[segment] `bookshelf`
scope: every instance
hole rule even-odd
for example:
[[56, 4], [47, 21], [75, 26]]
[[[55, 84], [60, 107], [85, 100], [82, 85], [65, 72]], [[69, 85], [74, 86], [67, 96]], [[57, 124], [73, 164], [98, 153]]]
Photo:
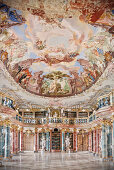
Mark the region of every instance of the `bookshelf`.
[[46, 116], [46, 111], [38, 111], [40, 112], [35, 112], [35, 118], [45, 118]]
[[31, 112], [24, 112], [24, 117], [31, 118], [33, 118], [33, 113]]
[[88, 117], [88, 113], [86, 112], [79, 112], [78, 115], [79, 119], [80, 118]]
[[60, 149], [60, 132], [52, 132], [52, 150], [57, 151], [61, 150]]
[[77, 117], [77, 113], [75, 112], [70, 111], [66, 111], [64, 112], [65, 116], [65, 117], [70, 118], [76, 118]]

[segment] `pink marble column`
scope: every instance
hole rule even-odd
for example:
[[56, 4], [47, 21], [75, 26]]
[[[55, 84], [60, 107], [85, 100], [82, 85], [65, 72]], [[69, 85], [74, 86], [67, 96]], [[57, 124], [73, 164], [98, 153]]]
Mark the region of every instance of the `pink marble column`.
[[74, 130], [73, 135], [73, 151], [76, 152], [77, 151], [76, 144], [77, 140], [76, 142], [77, 138], [77, 135], [76, 130]]
[[15, 133], [15, 141], [16, 149], [15, 151], [17, 154], [18, 150], [18, 130], [16, 128]]
[[89, 135], [89, 147], [88, 148], [89, 152], [92, 152], [92, 130], [90, 128]]
[[98, 138], [98, 153], [100, 156], [101, 150], [101, 145], [100, 147], [101, 143], [101, 128], [98, 129], [98, 135], [99, 133]]
[[96, 153], [96, 129], [94, 129], [93, 132], [93, 152]]
[[96, 154], [98, 154], [98, 148], [99, 142], [99, 138], [98, 127], [96, 130]]

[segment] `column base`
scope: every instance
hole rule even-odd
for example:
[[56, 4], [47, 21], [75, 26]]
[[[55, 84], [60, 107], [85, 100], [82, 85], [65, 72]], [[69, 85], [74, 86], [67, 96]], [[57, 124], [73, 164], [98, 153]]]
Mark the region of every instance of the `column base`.
[[3, 156], [0, 156], [0, 160], [4, 159], [3, 158]]
[[113, 161], [113, 158], [111, 157], [107, 158], [110, 160], [108, 161]]
[[19, 155], [19, 151], [18, 153], [14, 153], [10, 156], [18, 156]]
[[3, 167], [2, 162], [0, 162], [0, 167]]
[[93, 155], [94, 157], [96, 153], [93, 153]]
[[19, 151], [19, 153], [24, 153], [24, 151]]
[[61, 153], [65, 153], [65, 151], [61, 151]]
[[104, 162], [108, 162], [110, 160], [107, 158], [102, 158], [103, 163]]
[[99, 154], [97, 153], [95, 153], [95, 156], [99, 156]]
[[76, 153], [78, 151], [74, 150], [73, 149], [73, 153]]
[[2, 161], [6, 161], [6, 162], [13, 159], [11, 158], [13, 157], [7, 157], [2, 159], [4, 160]]

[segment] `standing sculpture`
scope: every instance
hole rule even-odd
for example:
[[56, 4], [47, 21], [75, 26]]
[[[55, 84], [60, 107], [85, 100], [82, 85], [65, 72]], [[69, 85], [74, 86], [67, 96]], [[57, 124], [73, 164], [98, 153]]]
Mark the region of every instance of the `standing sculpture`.
[[65, 142], [66, 148], [66, 152], [70, 152], [70, 140], [68, 136], [66, 136]]
[[40, 151], [45, 151], [46, 143], [46, 141], [44, 135], [42, 137], [42, 150]]

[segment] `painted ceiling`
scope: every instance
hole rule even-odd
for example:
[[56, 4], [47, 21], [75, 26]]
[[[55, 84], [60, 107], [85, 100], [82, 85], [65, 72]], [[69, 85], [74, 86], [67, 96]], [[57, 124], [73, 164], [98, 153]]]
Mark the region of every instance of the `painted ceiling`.
[[[24, 89], [29, 92], [39, 96], [52, 97], [56, 98], [61, 97], [72, 96], [80, 94], [91, 88], [100, 78], [107, 68], [113, 63], [113, 35], [114, 31], [113, 20], [114, 10], [113, 5], [113, 1], [109, 0], [105, 1], [99, 0], [80, 0], [75, 1], [71, 0], [50, 1], [52, 0], [31, 1], [29, 0], [23, 1], [19, 0], [15, 1], [10, 1], [4, 0], [0, 5], [0, 58], [6, 69], [17, 83]], [[22, 2], [22, 6], [18, 4]]]

